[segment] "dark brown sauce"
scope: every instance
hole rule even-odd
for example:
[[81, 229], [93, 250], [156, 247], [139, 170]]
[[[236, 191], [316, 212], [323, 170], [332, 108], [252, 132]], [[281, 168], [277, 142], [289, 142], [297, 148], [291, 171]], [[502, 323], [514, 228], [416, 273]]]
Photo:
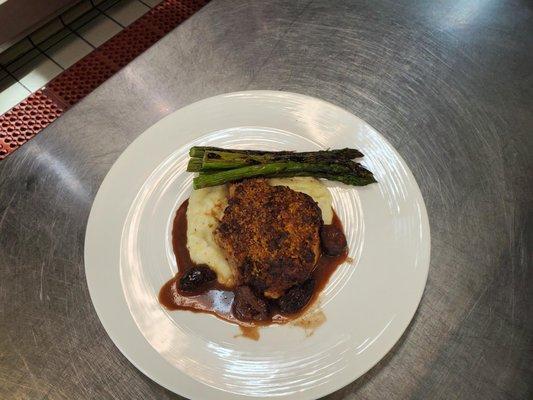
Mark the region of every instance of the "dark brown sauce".
[[[232, 313], [232, 305], [235, 293], [229, 288], [224, 287], [217, 283], [212, 284], [204, 293], [196, 295], [185, 295], [178, 290], [176, 283], [187, 270], [195, 266], [187, 248], [187, 222], [186, 213], [188, 205], [188, 199], [178, 209], [174, 220], [172, 233], [173, 247], [178, 267], [178, 274], [162, 287], [159, 294], [159, 302], [169, 310], [185, 310], [208, 313], [230, 322], [241, 325], [242, 336], [257, 340], [259, 336], [256, 327], [273, 323], [281, 324], [286, 323], [299, 317], [314, 303], [339, 265], [347, 259], [347, 251], [336, 257], [332, 257], [321, 254], [313, 274], [315, 281], [315, 289], [312, 297], [307, 306], [295, 314], [289, 316], [280, 314], [273, 304], [271, 321], [263, 322], [244, 322], [235, 318]], [[343, 231], [342, 223], [334, 212], [332, 224]]]

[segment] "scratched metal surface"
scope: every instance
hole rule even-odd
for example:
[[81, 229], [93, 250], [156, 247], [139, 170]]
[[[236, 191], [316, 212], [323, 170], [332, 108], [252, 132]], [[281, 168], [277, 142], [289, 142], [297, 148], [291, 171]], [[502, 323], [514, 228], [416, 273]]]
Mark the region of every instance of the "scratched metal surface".
[[280, 89], [312, 95], [342, 106], [370, 123], [389, 139], [406, 160], [419, 183], [428, 208], [432, 232], [432, 258], [427, 288], [413, 323], [391, 353], [365, 376], [327, 399], [525, 399], [532, 396], [531, 246], [533, 130], [533, 24], [531, 3], [524, 0], [374, 1], [214, 1], [85, 99], [37, 137], [0, 163], [0, 399], [169, 399], [179, 398], [145, 378], [116, 350], [100, 324], [90, 302], [83, 270], [83, 244], [86, 222], [93, 197], [110, 166], [133, 139], [165, 115], [193, 101], [220, 93], [248, 89]]

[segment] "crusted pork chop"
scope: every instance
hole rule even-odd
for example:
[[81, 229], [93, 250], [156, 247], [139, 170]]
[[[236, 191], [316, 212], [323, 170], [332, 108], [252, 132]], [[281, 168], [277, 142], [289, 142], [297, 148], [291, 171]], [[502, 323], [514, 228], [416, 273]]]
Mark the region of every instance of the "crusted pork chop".
[[319, 231], [322, 224], [321, 211], [317, 204], [309, 195], [294, 191], [285, 186], [270, 186], [265, 179], [249, 179], [231, 186], [229, 201], [215, 235], [218, 243], [225, 251], [237, 275], [237, 282], [241, 285], [248, 285], [263, 293], [267, 297], [278, 298], [288, 289], [303, 282], [310, 277], [320, 254], [320, 240]]

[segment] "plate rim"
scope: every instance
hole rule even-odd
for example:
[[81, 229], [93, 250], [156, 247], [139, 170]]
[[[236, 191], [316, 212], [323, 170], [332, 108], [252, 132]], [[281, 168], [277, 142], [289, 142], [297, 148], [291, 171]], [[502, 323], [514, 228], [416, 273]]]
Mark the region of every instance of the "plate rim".
[[[174, 111], [150, 126], [129, 143], [106, 173], [94, 197], [86, 226], [84, 244], [84, 271], [91, 301], [99, 320], [108, 336], [119, 350], [132, 365], [157, 384], [176, 394], [193, 399], [199, 396], [203, 398], [220, 398], [224, 395], [228, 395], [232, 398], [264, 398], [225, 391], [194, 380], [184, 373], [178, 370], [177, 372], [180, 376], [191, 380], [196, 388], [191, 391], [184, 385], [179, 391], [163, 382], [135, 361], [118, 335], [106, 322], [105, 310], [99, 309], [95, 300], [97, 290], [91, 282], [89, 269], [87, 260], [91, 258], [88, 251], [93, 227], [102, 197], [117, 164], [122, 164], [135, 144], [147, 137], [156, 126], [171, 118], [177, 113], [191, 107], [196, 107], [203, 102], [218, 100], [230, 97], [241, 96], [284, 96], [295, 97], [315, 101], [349, 114], [363, 124], [367, 126], [384, 141], [401, 161], [405, 164], [407, 173], [415, 184], [414, 189], [420, 205], [420, 221], [424, 247], [420, 252], [425, 260], [423, 264], [424, 270], [423, 284], [418, 293], [415, 306], [408, 311], [409, 316], [401, 321], [401, 327], [398, 334], [394, 334], [390, 345], [384, 346], [377, 352], [378, 356], [360, 375], [349, 377], [342, 380], [332, 379], [329, 384], [313, 388], [313, 396], [309, 397], [311, 391], [274, 396], [280, 398], [294, 398], [303, 399], [321, 397], [335, 392], [360, 378], [377, 365], [392, 349], [406, 333], [419, 307], [425, 291], [431, 262], [431, 234], [426, 205], [419, 186], [411, 170], [401, 155], [379, 131], [350, 111], [330, 102], [311, 96], [292, 92], [273, 90], [250, 90], [224, 93], [198, 100]], [[205, 390], [214, 391], [207, 397]], [[130, 312], [129, 318], [134, 319]], [[147, 342], [148, 346], [152, 346]]]

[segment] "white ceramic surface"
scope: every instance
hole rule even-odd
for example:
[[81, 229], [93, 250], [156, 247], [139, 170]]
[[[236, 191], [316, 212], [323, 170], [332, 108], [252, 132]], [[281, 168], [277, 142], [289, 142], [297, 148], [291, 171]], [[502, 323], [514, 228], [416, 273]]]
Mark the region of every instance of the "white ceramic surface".
[[[229, 399], [254, 398], [313, 399], [337, 390], [365, 373], [388, 352], [407, 327], [422, 296], [429, 266], [430, 238], [427, 214], [418, 186], [405, 163], [385, 139], [366, 123], [341, 108], [317, 99], [287, 92], [250, 91], [222, 95], [197, 102], [173, 113], [140, 135], [121, 155], [104, 180], [94, 202], [88, 223], [85, 246], [85, 269], [91, 297], [98, 315], [110, 337], [127, 358], [150, 378], [176, 393], [194, 399]], [[185, 172], [188, 148], [193, 145], [209, 145], [245, 148], [311, 150], [329, 148], [356, 147], [366, 155], [362, 161], [375, 175], [379, 183], [360, 188], [328, 183], [334, 199], [334, 206], [344, 225], [353, 261], [339, 267], [320, 298], [320, 305], [311, 312], [323, 312], [327, 320], [311, 334], [293, 325], [273, 326], [261, 329], [259, 342], [237, 336], [239, 328], [209, 315], [163, 309], [156, 300], [159, 289], [177, 270], [171, 244], [170, 231], [175, 210], [190, 194], [192, 174]]]

